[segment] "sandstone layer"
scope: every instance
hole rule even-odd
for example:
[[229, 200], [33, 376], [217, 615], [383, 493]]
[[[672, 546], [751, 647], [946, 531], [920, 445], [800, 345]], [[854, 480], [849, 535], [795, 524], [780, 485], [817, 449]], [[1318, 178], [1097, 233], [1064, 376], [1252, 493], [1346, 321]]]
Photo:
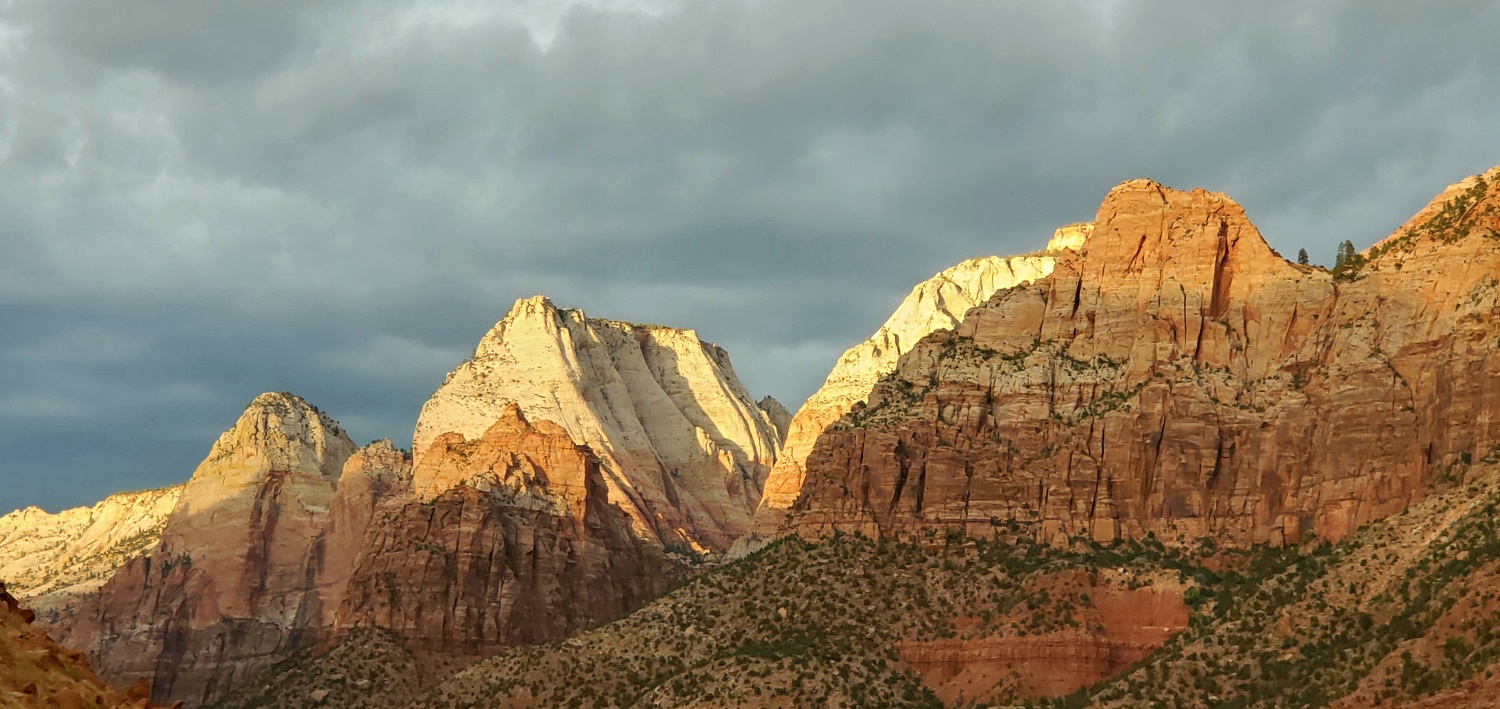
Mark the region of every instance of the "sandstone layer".
[[1079, 255], [1063, 253], [1050, 276], [998, 293], [956, 326], [925, 337], [850, 415], [831, 426], [817, 441], [791, 524], [806, 535], [841, 529], [886, 536], [933, 528], [984, 534], [993, 525], [1017, 521], [1046, 542], [1156, 535], [1181, 541], [1209, 536], [1228, 544], [1290, 543], [1311, 535], [1340, 540], [1361, 524], [1399, 511], [1423, 497], [1434, 480], [1500, 451], [1500, 346], [1494, 336], [1500, 268], [1500, 197], [1490, 185], [1500, 170], [1451, 188], [1411, 223], [1337, 274], [1288, 262], [1267, 245], [1238, 204], [1218, 193], [1177, 191], [1143, 179], [1122, 183], [1107, 195]]
[[100, 587], [114, 572], [139, 553], [155, 547], [167, 519], [182, 490], [180, 485], [162, 489], [116, 494], [92, 506], [69, 509], [53, 515], [33, 506], [0, 517], [0, 578], [8, 584], [10, 591], [50, 623], [70, 613], [82, 599]]
[[723, 349], [698, 339], [692, 331], [590, 318], [576, 310], [560, 309], [541, 296], [521, 300], [480, 342], [471, 359], [455, 369], [423, 408], [414, 433], [415, 494], [427, 501], [460, 484], [489, 484], [464, 478], [464, 468], [424, 464], [423, 458], [442, 435], [455, 432], [470, 440], [481, 437], [513, 403], [532, 421], [554, 421], [574, 441], [590, 447], [599, 458], [609, 500], [627, 511], [639, 535], [660, 544], [722, 551], [748, 526], [767, 474], [775, 461], [780, 440], [774, 425], [740, 384]]
[[825, 428], [848, 413], [853, 406], [866, 400], [878, 380], [895, 369], [900, 358], [932, 331], [956, 327], [970, 309], [985, 302], [995, 293], [1051, 274], [1057, 255], [1078, 249], [1093, 226], [1082, 222], [1058, 229], [1041, 254], [1004, 258], [995, 256], [971, 259], [943, 271], [914, 287], [898, 308], [870, 338], [844, 352], [818, 391], [808, 398], [787, 427], [782, 451], [768, 478], [754, 519], [751, 534], [738, 546], [737, 552], [748, 551], [776, 533], [802, 489], [807, 458]]
[[184, 488], [156, 548], [126, 565], [90, 599], [64, 634], [64, 643], [86, 650], [102, 674], [122, 683], [146, 678], [156, 699], [182, 699], [194, 704], [209, 701], [257, 669], [280, 658], [301, 641], [303, 603], [309, 594], [308, 563], [310, 548], [328, 513], [338, 475], [355, 447], [337, 423], [297, 397], [287, 394], [264, 394], [254, 400], [235, 425], [221, 436]]
[[468, 481], [423, 501], [410, 500], [378, 518], [350, 579], [338, 616], [338, 627], [378, 627], [394, 630], [418, 650], [477, 655], [511, 645], [556, 640], [583, 628], [623, 615], [670, 587], [679, 577], [658, 546], [637, 538], [626, 512], [610, 502], [601, 459], [589, 447], [575, 443], [561, 426], [549, 421], [529, 422], [514, 404], [481, 436], [471, 441], [454, 432], [434, 439], [415, 470], [416, 477], [454, 477]]

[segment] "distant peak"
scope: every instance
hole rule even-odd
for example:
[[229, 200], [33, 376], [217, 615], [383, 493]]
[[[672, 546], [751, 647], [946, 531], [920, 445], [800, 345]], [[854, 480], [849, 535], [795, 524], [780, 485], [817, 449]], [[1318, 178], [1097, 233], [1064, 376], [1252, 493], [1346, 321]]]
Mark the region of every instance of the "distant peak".
[[1095, 225], [1091, 222], [1079, 222], [1061, 227], [1055, 230], [1046, 247], [1046, 251], [1061, 251], [1066, 250], [1079, 251], [1088, 237], [1092, 232]]
[[518, 299], [504, 318], [504, 321], [513, 321], [530, 317], [541, 316], [553, 316], [560, 310], [550, 299], [542, 295], [535, 295], [527, 298]]
[[289, 407], [306, 409], [310, 410], [314, 408], [301, 397], [289, 392], [266, 392], [255, 397], [246, 408], [284, 408]]

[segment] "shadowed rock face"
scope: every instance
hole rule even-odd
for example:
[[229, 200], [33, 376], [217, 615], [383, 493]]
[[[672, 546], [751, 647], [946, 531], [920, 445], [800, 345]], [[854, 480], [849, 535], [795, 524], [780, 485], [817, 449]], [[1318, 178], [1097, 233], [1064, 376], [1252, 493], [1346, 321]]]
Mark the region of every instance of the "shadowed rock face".
[[829, 428], [817, 442], [790, 525], [806, 535], [841, 529], [884, 535], [935, 527], [983, 533], [996, 521], [1018, 520], [1047, 542], [1079, 535], [1099, 540], [1155, 534], [1180, 540], [1212, 535], [1223, 543], [1292, 542], [1313, 534], [1337, 540], [1366, 522], [1401, 510], [1420, 498], [1437, 475], [1462, 476], [1468, 461], [1500, 454], [1500, 342], [1494, 337], [1500, 255], [1498, 191], [1472, 179], [1449, 190], [1389, 240], [1365, 253], [1370, 261], [1344, 277], [1289, 263], [1267, 246], [1237, 203], [1217, 193], [1176, 191], [1143, 179], [1124, 183], [1108, 194], [1079, 256], [1060, 258], [1050, 276], [999, 293], [953, 328], [928, 335], [870, 395], [868, 404]]
[[338, 474], [355, 447], [336, 423], [299, 398], [288, 394], [263, 394], [251, 403], [234, 427], [224, 433], [188, 483], [167, 522], [160, 544], [147, 554], [132, 560], [104, 585], [62, 633], [64, 643], [86, 650], [102, 674], [120, 682], [148, 678], [155, 700], [184, 699], [191, 703], [209, 701], [259, 668], [282, 657], [292, 646], [304, 641], [302, 607], [310, 587], [307, 570], [310, 547], [326, 520]]
[[560, 426], [546, 421], [529, 422], [511, 405], [483, 436], [471, 441], [455, 433], [438, 437], [423, 457], [416, 474], [456, 474], [473, 483], [456, 486], [427, 501], [409, 501], [376, 519], [338, 613], [338, 627], [377, 626], [397, 631], [417, 649], [475, 655], [511, 645], [560, 639], [574, 631], [623, 615], [666, 589], [679, 575], [658, 548], [635, 537], [629, 517], [609, 501], [599, 459], [589, 447], [574, 443]]

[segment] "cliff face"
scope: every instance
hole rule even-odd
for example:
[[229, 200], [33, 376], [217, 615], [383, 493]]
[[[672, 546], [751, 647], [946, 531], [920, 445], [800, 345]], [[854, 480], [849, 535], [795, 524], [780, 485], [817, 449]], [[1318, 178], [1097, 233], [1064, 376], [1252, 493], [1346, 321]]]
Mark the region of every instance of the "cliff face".
[[207, 701], [300, 642], [302, 608], [309, 590], [307, 567], [310, 549], [326, 518], [340, 470], [355, 447], [337, 424], [296, 396], [267, 393], [255, 399], [234, 426], [223, 434], [184, 488], [156, 548], [128, 563], [91, 598], [63, 634], [64, 643], [86, 650], [102, 673], [120, 682], [146, 678], [156, 699], [184, 699], [192, 703]]
[[83, 599], [102, 585], [114, 572], [134, 556], [157, 545], [168, 516], [184, 487], [180, 485], [162, 489], [116, 494], [91, 507], [82, 507], [51, 514], [33, 506], [0, 517], [0, 579], [4, 579], [13, 593], [47, 621], [54, 622], [70, 614]]
[[387, 440], [378, 440], [356, 451], [347, 461], [339, 478], [326, 523], [313, 545], [308, 563], [307, 577], [313, 579], [313, 593], [308, 596], [302, 612], [302, 624], [312, 628], [326, 629], [335, 626], [339, 607], [346, 597], [349, 582], [366, 547], [366, 537], [380, 517], [412, 500], [411, 489], [412, 465], [408, 452], [396, 448]]
[[896, 368], [898, 360], [930, 332], [956, 326], [970, 309], [987, 301], [996, 292], [1051, 274], [1057, 255], [1078, 249], [1092, 228], [1092, 224], [1075, 224], [1057, 230], [1041, 255], [1004, 258], [995, 256], [968, 260], [919, 283], [884, 324], [870, 338], [844, 352], [820, 389], [807, 399], [787, 427], [781, 454], [770, 474], [749, 535], [737, 551], [746, 551], [775, 534], [802, 489], [807, 458], [826, 427], [848, 413], [854, 405], [865, 401], [878, 380]]
[[740, 384], [723, 349], [700, 340], [690, 331], [588, 318], [582, 312], [557, 308], [543, 297], [521, 300], [480, 342], [472, 358], [452, 372], [423, 408], [413, 437], [416, 456], [415, 493], [428, 501], [466, 480], [464, 468], [423, 464], [438, 437], [453, 432], [472, 440], [485, 433], [511, 404], [517, 404], [529, 420], [556, 422], [573, 441], [589, 446], [598, 457], [609, 499], [630, 514], [639, 536], [660, 542], [721, 551], [747, 526], [779, 447], [777, 429]]
[[1236, 203], [1219, 194], [1175, 191], [1143, 179], [1121, 184], [1107, 195], [1079, 255], [1059, 257], [1052, 275], [999, 293], [950, 330], [936, 331], [911, 350], [860, 406], [819, 438], [790, 524], [807, 535], [839, 528], [886, 536], [930, 527], [984, 533], [995, 523], [1018, 521], [1049, 542], [1080, 536], [1103, 540], [1155, 534], [1179, 540], [1212, 535], [1222, 543], [1291, 542], [1313, 535], [1339, 540], [1363, 523], [1400, 511], [1422, 497], [1437, 476], [1461, 476], [1469, 461], [1500, 455], [1500, 352], [1493, 334], [1500, 267], [1500, 199], [1484, 180], [1461, 183], [1339, 275], [1289, 263], [1270, 249]]
[[369, 625], [394, 630], [418, 649], [475, 655], [511, 645], [559, 639], [574, 631], [624, 614], [665, 590], [679, 576], [659, 548], [633, 535], [630, 517], [610, 501], [601, 460], [589, 447], [576, 444], [560, 426], [548, 421], [531, 422], [512, 404], [483, 435], [471, 441], [453, 432], [434, 439], [414, 471], [418, 479], [452, 477], [468, 481], [422, 501], [410, 500], [376, 520], [336, 618], [340, 629]]

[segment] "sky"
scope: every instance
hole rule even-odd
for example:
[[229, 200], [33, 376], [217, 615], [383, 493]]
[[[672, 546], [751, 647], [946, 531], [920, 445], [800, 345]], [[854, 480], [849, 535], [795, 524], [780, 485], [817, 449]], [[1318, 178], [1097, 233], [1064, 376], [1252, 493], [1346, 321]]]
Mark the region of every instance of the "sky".
[[32, 504], [54, 511], [125, 491], [182, 482], [258, 392], [292, 390], [335, 417], [360, 442], [385, 437], [407, 446], [420, 405], [517, 299], [539, 293], [590, 315], [687, 327], [727, 348], [746, 388], [795, 406], [819, 385], [840, 352], [871, 334], [917, 281], [966, 258], [1039, 249], [1057, 225], [1090, 219], [1110, 186], [1134, 176], [1228, 193], [1242, 204], [1275, 249], [1329, 264], [1340, 240], [1364, 248], [1391, 231], [1444, 187], [1500, 161], [1500, 2], [1317, 1], [1277, 2], [846, 0], [550, 1], [0, 0], [0, 512]]

